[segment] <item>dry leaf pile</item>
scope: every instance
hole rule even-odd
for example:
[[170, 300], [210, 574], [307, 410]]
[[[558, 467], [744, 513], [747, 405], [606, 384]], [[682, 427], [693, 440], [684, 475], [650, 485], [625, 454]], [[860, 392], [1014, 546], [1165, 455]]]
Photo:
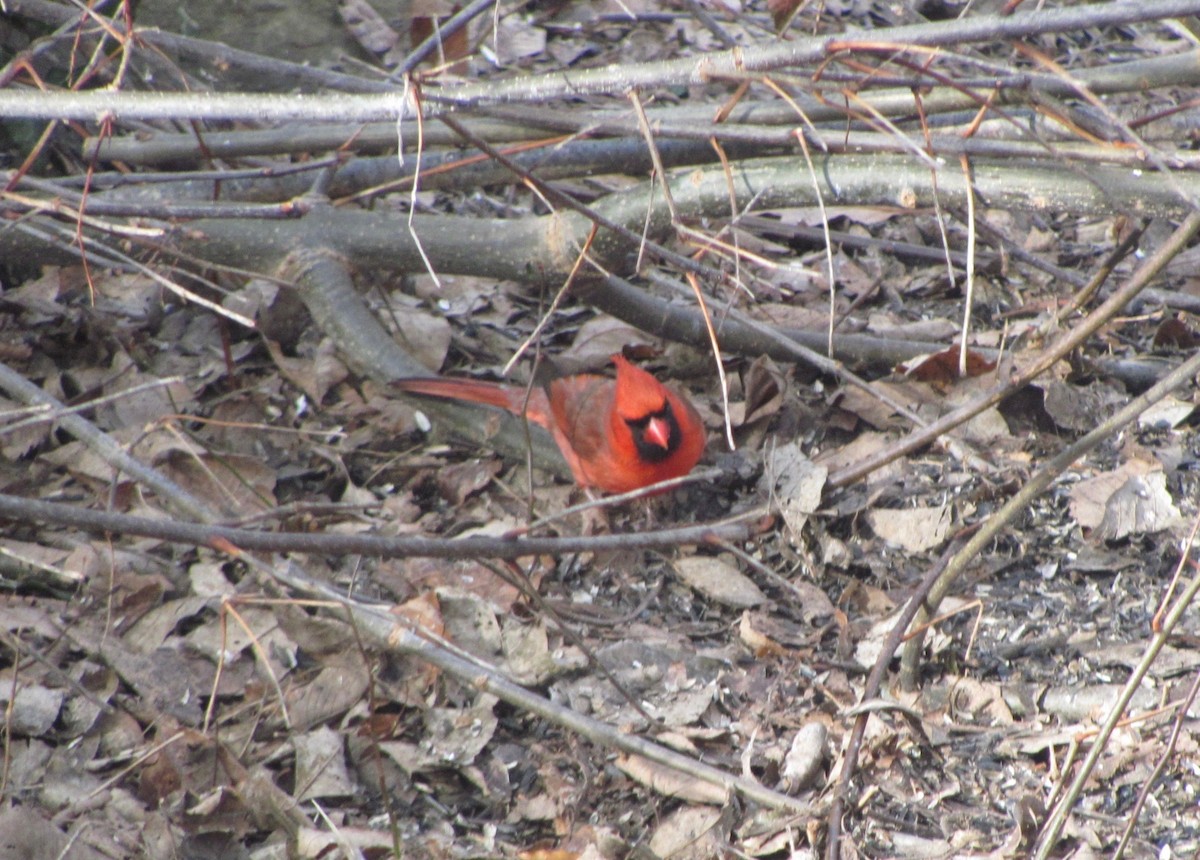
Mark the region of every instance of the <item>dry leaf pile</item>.
[[[1056, 802], [1071, 810], [1044, 857], [1112, 855], [1129, 827], [1124, 857], [1184, 857], [1200, 851], [1195, 690], [1200, 673], [1200, 625], [1188, 607], [1199, 454], [1195, 389], [1187, 384], [1142, 409], [1136, 398], [1197, 351], [1196, 246], [1177, 253], [1137, 297], [1106, 311], [1104, 303], [1187, 228], [1197, 189], [1195, 82], [1179, 69], [1132, 89], [1106, 80], [1105, 68], [1195, 57], [1195, 19], [1166, 18], [962, 46], [961, 57], [916, 50], [933, 5], [621, 2], [505, 6], [445, 41], [421, 97], [500, 149], [484, 157], [429, 119], [418, 190], [392, 152], [397, 129], [358, 125], [328, 145], [287, 143], [324, 127], [65, 126], [39, 142], [34, 120], [10, 123], [0, 267], [0, 494], [0, 704], [4, 705], [0, 857], [56, 857], [769, 858], [848, 857], [1008, 857], [1034, 851]], [[594, 368], [632, 344], [649, 366], [687, 389], [709, 427], [708, 476], [659, 499], [585, 511], [545, 438], [486, 410], [449, 411], [394, 395], [385, 381], [408, 370], [531, 379], [531, 357], [562, 372]], [[354, 0], [326, 38], [362, 53], [336, 72], [376, 85], [363, 63], [395, 71], [456, 8], [414, 1], [407, 14]], [[836, 45], [822, 62], [744, 76], [687, 77], [668, 63], [812, 31], [831, 36], [868, 23], [880, 38]], [[79, 52], [45, 30], [76, 16], [55, 3], [8, 0], [16, 22], [3, 80], [26, 88]], [[249, 89], [247, 60], [194, 40], [134, 63], [129, 89], [153, 89], [164, 62], [194, 85]], [[935, 598], [913, 662], [893, 635], [910, 598], [979, 533], [989, 538]], [[1060, 453], [1128, 406], [1138, 417], [1070, 460], [1000, 530], [985, 531]], [[575, 90], [475, 104], [444, 82], [555, 81], [562, 71]], [[343, 549], [254, 550], [215, 526], [347, 540]], [[305, 90], [346, 83], [331, 70], [267, 63], [262, 89], [290, 71]], [[1016, 382], [947, 433], [900, 448], [911, 433]], [[69, 524], [22, 500], [146, 519]], [[723, 391], [689, 280], [704, 293], [722, 342]], [[102, 147], [86, 220], [70, 199], [90, 172], [79, 147]], [[663, 79], [603, 84], [571, 75], [609, 64]], [[649, 239], [646, 248], [597, 232], [575, 204]], [[504, 553], [505, 541], [581, 537], [567, 549]], [[662, 205], [647, 136], [670, 171], [675, 217]], [[441, 538], [440, 550], [404, 551], [352, 540]], [[97, 50], [95, 86], [129, 44]], [[878, 88], [905, 96], [905, 109], [859, 102]], [[816, 359], [832, 320], [839, 366]], [[1029, 100], [1011, 96], [1017, 70], [1037, 77]], [[200, 523], [197, 538], [154, 531], [178, 521]], [[1069, 789], [1092, 749], [1100, 750], [1077, 797]], [[490, 542], [493, 552], [455, 552], [450, 540]], [[1095, 739], [1114, 708], [1131, 718]], [[964, 194], [959, 154], [978, 185]], [[1080, 343], [1054, 349], [1094, 320]], [[929, 159], [951, 166], [930, 181]]]

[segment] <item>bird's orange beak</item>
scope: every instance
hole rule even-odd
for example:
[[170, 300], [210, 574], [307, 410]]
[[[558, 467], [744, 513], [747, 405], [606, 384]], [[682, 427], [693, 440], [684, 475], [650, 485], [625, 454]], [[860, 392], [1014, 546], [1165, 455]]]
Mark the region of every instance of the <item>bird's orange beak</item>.
[[645, 438], [664, 449], [668, 449], [670, 438], [670, 428], [667, 422], [660, 418], [652, 418], [647, 425], [645, 432]]

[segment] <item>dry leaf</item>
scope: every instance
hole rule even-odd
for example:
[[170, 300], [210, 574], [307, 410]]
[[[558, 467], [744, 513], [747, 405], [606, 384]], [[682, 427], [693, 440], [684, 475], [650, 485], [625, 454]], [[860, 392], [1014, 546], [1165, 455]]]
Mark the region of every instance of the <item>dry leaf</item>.
[[1006, 701], [1003, 688], [998, 684], [982, 682], [971, 677], [949, 677], [948, 703], [951, 717], [955, 723], [961, 722], [987, 726], [1009, 726], [1014, 724], [1014, 717]]
[[[955, 344], [940, 352], [915, 358], [896, 367], [898, 372], [918, 381], [944, 386], [949, 385], [964, 377], [959, 374], [960, 353], [959, 345]], [[997, 365], [978, 352], [968, 349], [966, 363], [966, 377], [975, 377], [993, 371]]]
[[370, 53], [381, 55], [385, 54], [393, 48], [399, 40], [399, 34], [388, 25], [381, 15], [365, 0], [341, 0], [338, 4], [338, 12], [345, 24], [347, 29], [359, 44]]
[[326, 656], [324, 667], [307, 683], [302, 683], [286, 688], [285, 702], [294, 731], [305, 731], [321, 723], [340, 717], [365, 695], [370, 679], [364, 656], [356, 651]]
[[392, 833], [386, 829], [373, 829], [362, 827], [351, 827], [341, 824], [333, 831], [308, 827], [301, 827], [296, 836], [293, 857], [302, 860], [339, 857], [387, 857], [394, 848]]
[[385, 318], [396, 326], [393, 336], [407, 352], [433, 373], [442, 367], [450, 345], [451, 331], [449, 324], [443, 316], [430, 314], [416, 299], [402, 294], [392, 294], [389, 298], [393, 304], [401, 305]]
[[[14, 685], [11, 669], [0, 673], [0, 712], [4, 712], [6, 729], [16, 736], [25, 737], [44, 737], [57, 720], [66, 695], [62, 689], [51, 689], [37, 684], [24, 684]], [[16, 696], [12, 695], [15, 686]]]
[[149, 653], [160, 647], [179, 624], [192, 618], [205, 609], [211, 602], [206, 598], [198, 597], [187, 597], [177, 600], [169, 601], [148, 611], [128, 628], [124, 638], [127, 645], [143, 653]]
[[506, 15], [501, 18], [495, 42], [496, 62], [502, 65], [509, 65], [525, 58], [540, 54], [546, 49], [547, 41], [546, 29], [535, 25], [531, 16], [517, 15]]
[[264, 512], [275, 507], [274, 489], [277, 476], [275, 469], [258, 457], [227, 454], [223, 455], [191, 454], [174, 449], [156, 463], [159, 469], [181, 486], [217, 510], [225, 510], [240, 516], [247, 516]]
[[15, 461], [23, 457], [48, 438], [53, 425], [51, 421], [32, 422], [21, 427], [11, 429], [7, 426], [27, 419], [36, 414], [33, 410], [29, 410], [22, 404], [0, 397], [0, 455], [11, 461]]
[[156, 423], [165, 416], [187, 411], [197, 400], [192, 389], [185, 381], [177, 379], [163, 386], [156, 376], [142, 372], [132, 357], [122, 351], [114, 354], [105, 382], [102, 393], [115, 398], [96, 407], [97, 421], [107, 429], [129, 428], [140, 431]]
[[1190, 350], [1200, 344], [1200, 336], [1180, 318], [1174, 317], [1163, 321], [1156, 332], [1153, 343], [1156, 348], [1175, 348], [1183, 350]]
[[1085, 432], [1093, 429], [1101, 422], [1116, 412], [1129, 399], [1109, 385], [1098, 381], [1085, 386], [1074, 385], [1056, 380], [1047, 384], [1044, 389], [1044, 408], [1055, 424], [1064, 429]]
[[498, 719], [493, 712], [499, 699], [487, 694], [480, 694], [475, 704], [468, 708], [431, 708], [425, 715], [426, 733], [423, 744], [431, 757], [443, 766], [464, 767], [472, 762], [492, 739], [498, 725]]
[[[0, 849], [5, 857], [22, 860], [103, 860], [104, 855], [59, 829], [51, 822], [32, 812], [30, 807], [21, 806], [0, 812]], [[81, 822], [85, 829], [88, 823]]]
[[563, 372], [594, 371], [605, 366], [610, 356], [622, 352], [629, 345], [646, 343], [646, 335], [638, 329], [615, 318], [604, 315], [597, 315], [583, 324], [579, 329], [570, 347], [555, 357], [557, 368]]
[[1109, 500], [1130, 478], [1143, 476], [1159, 468], [1157, 464], [1141, 459], [1132, 459], [1123, 464], [1117, 469], [1099, 474], [1076, 483], [1070, 489], [1069, 511], [1082, 528], [1095, 529], [1103, 519]]
[[536, 849], [528, 851], [523, 851], [518, 853], [519, 860], [575, 860], [580, 857], [579, 852], [559, 849]]
[[801, 727], [794, 736], [788, 752], [784, 760], [781, 776], [785, 790], [792, 794], [810, 788], [820, 774], [827, 755], [827, 742], [828, 730], [824, 724], [817, 722], [810, 722]]
[[741, 424], [745, 425], [770, 418], [777, 414], [783, 404], [786, 390], [786, 376], [768, 356], [763, 355], [753, 361], [743, 374], [743, 384], [745, 404]]
[[313, 404], [321, 404], [330, 388], [345, 380], [349, 376], [349, 371], [336, 355], [336, 347], [331, 339], [325, 338], [321, 342], [314, 357], [308, 358], [291, 357], [284, 355], [279, 345], [272, 341], [266, 341], [268, 350], [276, 366], [291, 383], [304, 392]]
[[308, 732], [292, 734], [292, 743], [295, 753], [295, 794], [297, 802], [334, 797], [349, 797], [361, 789], [351, 778], [346, 767], [342, 736], [340, 732], [326, 726], [320, 726]]
[[1164, 427], [1173, 429], [1178, 427], [1190, 418], [1196, 408], [1195, 404], [1172, 397], [1165, 397], [1147, 408], [1138, 418], [1138, 426], [1142, 428]]
[[739, 625], [739, 635], [741, 640], [757, 657], [774, 656], [781, 656], [786, 653], [785, 649], [779, 644], [755, 628], [749, 611], [743, 613]]
[[638, 756], [623, 754], [617, 757], [614, 763], [618, 769], [640, 784], [663, 796], [698, 803], [722, 805], [728, 801], [727, 792], [721, 787], [686, 774], [679, 771]]
[[809, 516], [819, 507], [829, 468], [812, 462], [794, 442], [771, 448], [767, 457], [761, 486], [776, 501], [787, 527], [789, 540], [795, 546], [800, 545], [804, 526]]
[[502, 464], [499, 459], [493, 458], [485, 460], [476, 458], [447, 466], [437, 471], [436, 482], [439, 493], [444, 499], [454, 505], [461, 505], [471, 496], [483, 490], [501, 470]]
[[436, 637], [444, 636], [444, 628], [440, 611], [440, 605], [436, 595], [432, 592], [425, 592], [402, 604], [392, 607], [391, 611], [405, 620], [416, 629], [430, 633]]
[[697, 556], [679, 558], [673, 565], [681, 579], [696, 591], [717, 602], [739, 610], [761, 604], [768, 599], [749, 578], [740, 573], [725, 557]]
[[726, 828], [722, 827], [722, 810], [705, 807], [684, 806], [676, 810], [660, 823], [650, 838], [649, 847], [654, 856], [666, 860], [705, 860], [726, 857], [727, 839]]
[[1165, 530], [1179, 523], [1182, 517], [1166, 487], [1166, 475], [1159, 470], [1145, 475], [1131, 477], [1107, 500], [1103, 517], [1091, 537], [1099, 540], [1118, 540], [1136, 534], [1147, 534]]
[[867, 520], [875, 534], [884, 540], [909, 552], [923, 552], [933, 549], [944, 542], [952, 525], [951, 507], [944, 505], [939, 507], [917, 507], [902, 509], [876, 509], [867, 512]]
[[516, 682], [525, 685], [540, 685], [546, 683], [563, 670], [552, 655], [546, 630], [542, 624], [523, 624], [513, 619], [506, 619], [503, 632], [503, 645], [506, 669]]
[[[899, 613], [897, 610], [873, 623], [867, 633], [855, 645], [854, 654], [855, 660], [864, 667], [873, 666], [883, 648]], [[926, 634], [926, 646], [932, 654], [937, 654], [954, 646], [955, 640], [935, 625]], [[964, 599], [955, 597], [946, 597], [940, 603], [939, 608], [940, 614], [951, 614], [975, 603]]]
[[[894, 440], [885, 433], [862, 432], [849, 444], [823, 452], [815, 461], [831, 473], [858, 463], [892, 444]], [[869, 476], [872, 483], [884, 483], [896, 479], [909, 464], [905, 457], [891, 462], [876, 470]]]
[[436, 590], [441, 609], [446, 638], [459, 647], [481, 658], [493, 660], [502, 653], [503, 645], [502, 632], [493, 605], [479, 596], [466, 591], [447, 587]]

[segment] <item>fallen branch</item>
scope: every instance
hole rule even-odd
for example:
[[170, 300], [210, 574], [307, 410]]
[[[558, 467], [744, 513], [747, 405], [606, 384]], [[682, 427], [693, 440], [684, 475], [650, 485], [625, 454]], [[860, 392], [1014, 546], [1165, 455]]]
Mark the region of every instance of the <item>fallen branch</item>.
[[340, 555], [353, 554], [384, 558], [428, 557], [435, 558], [461, 558], [484, 557], [510, 559], [539, 555], [641, 549], [658, 549], [720, 541], [741, 542], [757, 536], [771, 521], [760, 508], [729, 521], [678, 528], [604, 535], [556, 537], [472, 537], [449, 539], [422, 537], [391, 537], [256, 531], [221, 526], [158, 520], [0, 494], [0, 516], [19, 522], [43, 522], [101, 532], [127, 534], [224, 550], [231, 544], [242, 550]]

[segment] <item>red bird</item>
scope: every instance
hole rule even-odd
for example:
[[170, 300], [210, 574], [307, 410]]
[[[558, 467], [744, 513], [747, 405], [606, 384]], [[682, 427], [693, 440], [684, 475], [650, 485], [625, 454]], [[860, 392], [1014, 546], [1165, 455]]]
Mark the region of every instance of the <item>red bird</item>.
[[588, 373], [551, 380], [548, 389], [535, 387], [526, 401], [526, 388], [467, 379], [445, 378], [416, 378], [396, 380], [391, 384], [406, 392], [491, 405], [525, 417], [550, 431], [580, 487], [621, 494], [688, 473], [700, 458], [706, 443], [705, 429], [698, 413], [684, 395], [618, 354], [611, 359], [616, 368], [616, 379]]

